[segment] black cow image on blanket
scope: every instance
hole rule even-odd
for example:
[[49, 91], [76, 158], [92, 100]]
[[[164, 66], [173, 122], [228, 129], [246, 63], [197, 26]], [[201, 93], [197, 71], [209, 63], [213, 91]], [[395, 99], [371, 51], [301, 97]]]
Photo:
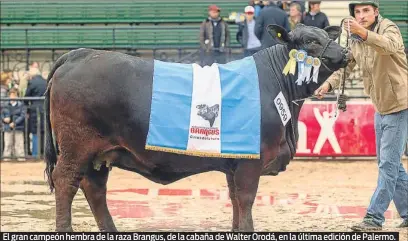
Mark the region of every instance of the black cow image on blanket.
[[201, 105], [197, 105], [196, 108], [199, 109], [197, 115], [201, 116], [204, 119], [209, 121], [210, 125], [210, 127], [214, 127], [213, 126], [215, 119], [218, 115], [219, 110], [219, 106], [220, 105], [216, 104], [210, 107], [208, 105], [204, 104], [199, 104]]

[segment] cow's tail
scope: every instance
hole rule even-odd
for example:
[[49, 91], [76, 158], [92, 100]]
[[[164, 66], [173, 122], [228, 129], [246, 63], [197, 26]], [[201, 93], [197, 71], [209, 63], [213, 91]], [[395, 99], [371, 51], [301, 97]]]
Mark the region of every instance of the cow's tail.
[[45, 93], [45, 98], [44, 107], [46, 119], [45, 122], [46, 122], [45, 141], [45, 160], [46, 164], [45, 173], [47, 175], [49, 187], [51, 192], [53, 192], [54, 186], [52, 179], [52, 173], [57, 162], [57, 142], [54, 143], [53, 132], [51, 127], [50, 114], [50, 93], [52, 82], [52, 78], [55, 72], [59, 67], [65, 63], [68, 57], [68, 53], [66, 53], [57, 60], [51, 70], [47, 78], [47, 89]]

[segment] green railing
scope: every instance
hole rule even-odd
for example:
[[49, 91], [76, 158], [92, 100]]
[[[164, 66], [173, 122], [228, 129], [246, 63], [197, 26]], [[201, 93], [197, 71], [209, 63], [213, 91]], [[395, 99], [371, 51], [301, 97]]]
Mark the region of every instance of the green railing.
[[[1, 29], [1, 49], [71, 49], [84, 47], [106, 49], [128, 49], [132, 48], [137, 49], [174, 48], [199, 48], [199, 26], [175, 26], [171, 27], [157, 26], [135, 26], [131, 27], [53, 27], [43, 28], [35, 27], [30, 28], [10, 27]], [[238, 25], [230, 25], [230, 29], [231, 39], [230, 43], [232, 47], [238, 47], [239, 45], [235, 37], [238, 29]]]
[[[101, 1], [74, 1], [70, 2], [56, 1], [34, 1], [30, 2], [24, 1], [7, 2], [1, 1], [1, 17], [0, 19], [2, 24], [72, 24], [76, 23], [81, 24], [98, 23], [102, 24], [117, 23], [175, 23], [202, 22], [207, 16], [207, 8], [210, 2], [206, 1], [130, 1], [125, 1], [121, 0], [109, 2]], [[236, 11], [243, 12], [247, 1], [234, 1], [216, 2], [221, 9], [221, 15], [226, 18], [230, 12]]]
[[385, 0], [381, 0], [380, 3], [380, 12], [382, 16], [390, 19], [394, 21], [408, 21], [408, 1], [401, 1]]

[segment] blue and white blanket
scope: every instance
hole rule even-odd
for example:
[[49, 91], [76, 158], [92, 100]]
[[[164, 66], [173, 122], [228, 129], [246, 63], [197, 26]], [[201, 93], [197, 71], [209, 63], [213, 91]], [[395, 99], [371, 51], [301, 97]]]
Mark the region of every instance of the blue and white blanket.
[[146, 149], [197, 156], [233, 158], [245, 158], [256, 159], [260, 158], [260, 143], [261, 111], [259, 86], [257, 69], [252, 56], [225, 64], [215, 64], [203, 67], [196, 64], [188, 64], [170, 63], [154, 60], [153, 90], [149, 130], [146, 143]]

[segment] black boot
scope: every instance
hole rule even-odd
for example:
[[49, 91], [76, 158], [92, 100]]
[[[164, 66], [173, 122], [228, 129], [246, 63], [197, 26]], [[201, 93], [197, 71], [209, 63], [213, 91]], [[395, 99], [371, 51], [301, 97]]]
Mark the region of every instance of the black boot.
[[372, 231], [381, 230], [382, 228], [382, 226], [380, 226], [374, 223], [375, 222], [364, 221], [360, 223], [352, 226], [351, 229], [354, 231], [361, 231], [365, 232], [368, 231]]
[[399, 228], [407, 228], [408, 226], [408, 219], [404, 220], [399, 226], [396, 227]]

